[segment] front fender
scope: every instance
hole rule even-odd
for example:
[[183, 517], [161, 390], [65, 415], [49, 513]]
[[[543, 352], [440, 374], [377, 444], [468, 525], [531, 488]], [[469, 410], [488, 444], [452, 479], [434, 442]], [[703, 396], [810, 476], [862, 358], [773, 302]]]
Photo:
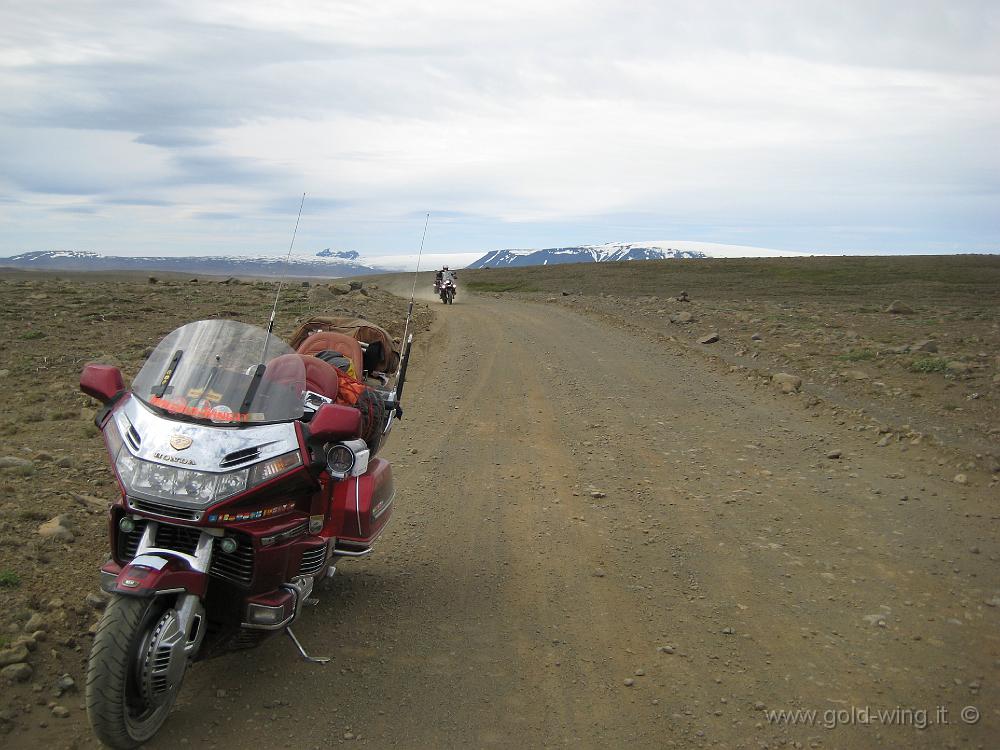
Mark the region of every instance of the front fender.
[[203, 598], [207, 589], [208, 574], [192, 569], [185, 560], [167, 555], [143, 554], [130, 561], [126, 566], [121, 567], [112, 562], [105, 565], [101, 571], [101, 587], [105, 592], [137, 597], [149, 597], [170, 593], [188, 593]]

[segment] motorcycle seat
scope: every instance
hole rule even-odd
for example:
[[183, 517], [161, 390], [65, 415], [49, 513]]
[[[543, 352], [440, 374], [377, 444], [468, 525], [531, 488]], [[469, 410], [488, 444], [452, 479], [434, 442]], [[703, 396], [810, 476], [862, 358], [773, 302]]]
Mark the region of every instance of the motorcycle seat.
[[352, 360], [356, 374], [360, 377], [364, 369], [364, 356], [362, 348], [359, 342], [349, 335], [333, 331], [319, 331], [308, 336], [297, 349], [298, 354], [309, 355], [315, 355], [324, 351], [336, 351]]
[[305, 371], [306, 386], [309, 390], [331, 399], [335, 400], [338, 394], [339, 386], [339, 377], [336, 367], [316, 357], [296, 353], [282, 355], [273, 359], [268, 365], [264, 378], [279, 383], [286, 381], [298, 380], [298, 365], [293, 363], [297, 360], [301, 361]]

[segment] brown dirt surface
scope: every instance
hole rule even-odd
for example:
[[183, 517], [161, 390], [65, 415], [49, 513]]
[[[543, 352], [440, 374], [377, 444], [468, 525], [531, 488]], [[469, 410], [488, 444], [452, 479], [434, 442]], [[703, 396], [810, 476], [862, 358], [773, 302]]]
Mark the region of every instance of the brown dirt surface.
[[[317, 748], [356, 742], [372, 747], [994, 747], [1000, 732], [1000, 596], [996, 448], [998, 289], [995, 259], [906, 259], [828, 261], [681, 262], [462, 272], [455, 306], [434, 305], [435, 321], [417, 340], [404, 416], [383, 454], [393, 461], [398, 493], [394, 522], [371, 560], [345, 562], [295, 629], [309, 650], [335, 658], [325, 667], [304, 664], [284, 641], [194, 666], [168, 724], [149, 747], [268, 745]], [[56, 310], [86, 292], [91, 313], [113, 294], [70, 282], [48, 288], [0, 285], [5, 301], [3, 368], [11, 371], [4, 384], [12, 456], [43, 450], [74, 460], [62, 476], [43, 466], [33, 478], [3, 476], [3, 569], [16, 565], [22, 579], [4, 632], [60, 597], [66, 617], [30, 657], [37, 676], [24, 685], [2, 687], [11, 746], [93, 747], [77, 693], [55, 699], [51, 683], [64, 671], [80, 681], [93, 614], [81, 600], [94, 586], [104, 543], [101, 517], [74, 505], [70, 492], [111, 493], [101, 446], [84, 419], [27, 419], [27, 414], [87, 408], [75, 391], [76, 358], [95, 352], [118, 356], [133, 373], [144, 347], [193, 314], [191, 306], [157, 326], [150, 316], [177, 307], [184, 285], [140, 315], [135, 305], [154, 305], [141, 285], [117, 287], [131, 330], [114, 321], [67, 327], [75, 343], [31, 351], [19, 335], [59, 320]], [[81, 531], [74, 543], [31, 547], [36, 524], [58, 513], [72, 513]], [[882, 349], [934, 339], [947, 369], [914, 370], [907, 354]], [[779, 370], [802, 378], [801, 390], [783, 394], [768, 377]], [[407, 280], [376, 280], [376, 284], [409, 293]], [[898, 298], [916, 313], [883, 313]], [[64, 720], [50, 713], [52, 700], [71, 709]], [[682, 310], [693, 313], [694, 323], [669, 323]], [[45, 356], [70, 358], [49, 373]], [[302, 291], [297, 316], [314, 313]], [[800, 710], [795, 723], [772, 712]], [[41, 516], [21, 520], [29, 503]], [[696, 343], [714, 331], [719, 342]]]

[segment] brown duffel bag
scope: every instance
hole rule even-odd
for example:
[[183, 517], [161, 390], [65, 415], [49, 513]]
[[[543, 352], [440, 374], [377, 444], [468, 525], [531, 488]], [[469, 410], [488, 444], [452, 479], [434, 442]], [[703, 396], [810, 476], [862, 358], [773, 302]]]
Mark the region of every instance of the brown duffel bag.
[[297, 351], [301, 344], [311, 335], [320, 331], [333, 331], [345, 334], [367, 345], [378, 344], [378, 347], [369, 347], [369, 351], [376, 355], [375, 349], [380, 347], [381, 353], [376, 357], [370, 357], [367, 350], [364, 357], [365, 370], [384, 373], [392, 373], [398, 368], [400, 354], [393, 345], [392, 339], [385, 329], [366, 320], [357, 318], [316, 316], [301, 324], [294, 333], [289, 343]]

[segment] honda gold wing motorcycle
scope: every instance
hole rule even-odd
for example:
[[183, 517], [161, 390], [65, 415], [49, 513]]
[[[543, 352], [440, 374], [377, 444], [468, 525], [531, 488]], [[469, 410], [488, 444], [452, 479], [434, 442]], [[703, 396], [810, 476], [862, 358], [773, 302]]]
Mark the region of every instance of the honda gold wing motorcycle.
[[114, 748], [133, 748], [150, 739], [166, 720], [191, 662], [257, 645], [274, 634], [287, 633], [305, 660], [326, 661], [308, 656], [291, 629], [319, 580], [333, 574], [338, 559], [364, 557], [387, 525], [393, 509], [394, 491], [390, 463], [373, 455], [369, 442], [379, 443], [397, 417], [410, 341], [406, 345], [394, 390], [378, 392], [386, 412], [376, 440], [364, 441], [361, 411], [336, 402], [339, 371], [319, 358], [302, 355], [263, 329], [231, 320], [205, 320], [184, 325], [166, 336], [153, 351], [128, 390], [117, 367], [91, 364], [81, 374], [81, 390], [104, 404], [97, 416], [121, 492], [109, 511], [110, 559], [100, 571], [102, 589], [112, 596], [97, 629], [87, 668], [86, 704], [89, 718], [99, 740]]

